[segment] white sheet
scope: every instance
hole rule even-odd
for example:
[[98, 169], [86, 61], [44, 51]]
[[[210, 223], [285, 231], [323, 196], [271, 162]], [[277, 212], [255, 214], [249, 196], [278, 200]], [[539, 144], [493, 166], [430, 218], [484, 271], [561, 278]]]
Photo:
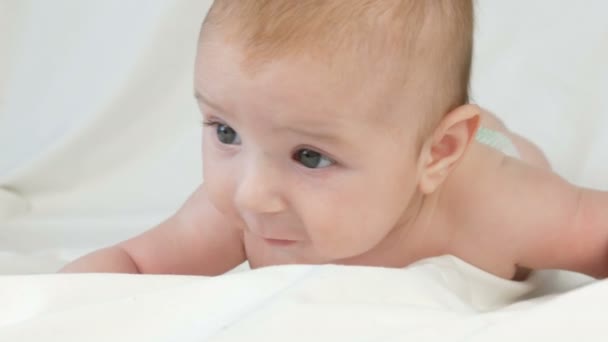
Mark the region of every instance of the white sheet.
[[[143, 5], [117, 0], [90, 2], [0, 1], [0, 241], [0, 274], [51, 272], [76, 256], [144, 230], [174, 210], [200, 180], [199, 135], [196, 107], [190, 96], [194, 42], [208, 1], [186, 0], [176, 3], [154, 0]], [[278, 267], [210, 279], [185, 277], [82, 275], [63, 277], [52, 275], [0, 276], [0, 341], [75, 340], [196, 340], [207, 336], [214, 340], [232, 340], [240, 336], [273, 338], [363, 340], [376, 339], [505, 340], [513, 338], [567, 340], [602, 337], [607, 286], [604, 281], [576, 288], [590, 279], [567, 273], [542, 272], [525, 285], [498, 280], [449, 256], [425, 261], [404, 270], [327, 267]], [[541, 145], [559, 173], [577, 184], [608, 189], [607, 136], [602, 132], [608, 125], [608, 71], [602, 66], [608, 58], [607, 2], [597, 0], [582, 4], [567, 1], [478, 0], [478, 29], [472, 89], [474, 100], [499, 114], [509, 126]]]
[[19, 277], [5, 278], [0, 285], [0, 301], [8, 305], [0, 315], [0, 340], [7, 341], [53, 339], [59, 341], [208, 341], [272, 340], [277, 341], [345, 340], [352, 341], [385, 340], [391, 341], [440, 339], [476, 341], [539, 338], [575, 338], [603, 332], [605, 305], [608, 301], [608, 283], [604, 282], [581, 288], [566, 295], [552, 296], [509, 304], [534, 290], [534, 281], [517, 283], [490, 276], [450, 256], [416, 263], [405, 270], [353, 267], [319, 266], [286, 266], [239, 273], [214, 278], [108, 275], [86, 275]]

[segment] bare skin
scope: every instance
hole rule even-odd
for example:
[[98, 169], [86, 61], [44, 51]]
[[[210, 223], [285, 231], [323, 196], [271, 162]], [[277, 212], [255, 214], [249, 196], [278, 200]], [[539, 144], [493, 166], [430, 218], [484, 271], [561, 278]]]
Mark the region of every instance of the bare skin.
[[[379, 120], [378, 99], [392, 92], [384, 82], [353, 82], [334, 75], [321, 64], [306, 59], [278, 60], [253, 74], [242, 68], [243, 50], [219, 39], [209, 38], [199, 49], [195, 86], [203, 118], [207, 122], [203, 143], [205, 181], [174, 215], [156, 227], [129, 240], [87, 255], [66, 266], [62, 272], [115, 272], [169, 274], [220, 275], [247, 260], [252, 268], [281, 264], [322, 264], [327, 263], [395, 267], [403, 267], [421, 259], [450, 253], [483, 270], [507, 279], [524, 279], [528, 269], [560, 268], [604, 278], [608, 273], [608, 193], [575, 187], [552, 172], [543, 154], [533, 144], [506, 129], [497, 118], [473, 105], [464, 105], [448, 112], [418, 150], [414, 148], [421, 118], [413, 114], [425, 112], [415, 97], [395, 96]], [[473, 140], [479, 123], [508, 135], [517, 147], [523, 159], [514, 159]], [[367, 77], [361, 68], [360, 79], [382, 79], [374, 74]]]
[[[483, 202], [485, 197], [496, 195], [482, 190], [496, 188], [492, 184], [486, 184], [475, 187], [463, 187], [464, 184], [469, 184], [478, 182], [476, 170], [480, 167], [485, 169], [484, 173], [491, 174], [493, 169], [499, 172], [505, 163], [509, 163], [511, 158], [497, 151], [477, 142], [471, 144], [469, 155], [464, 158], [462, 163], [453, 176], [446, 183], [446, 188], [452, 188], [457, 192], [466, 192], [468, 197], [474, 197]], [[549, 171], [552, 167], [542, 151], [535, 145], [528, 140], [508, 130], [502, 121], [490, 112], [484, 111], [481, 116], [481, 125], [506, 135], [515, 146], [521, 158], [521, 162], [525, 163], [529, 166]], [[506, 278], [510, 275], [513, 280], [525, 280], [529, 275], [532, 269], [513, 263], [508, 263], [503, 271], [495, 273]], [[487, 231], [487, 228], [482, 228], [483, 220], [479, 219], [478, 228], [470, 226], [471, 230], [470, 234], [476, 234], [476, 230]], [[491, 250], [502, 250], [498, 245], [486, 245], [489, 254]], [[488, 225], [495, 225], [494, 219], [488, 218]], [[495, 261], [488, 260], [487, 263], [495, 267]], [[472, 206], [464, 210], [474, 211], [476, 207]], [[466, 225], [471, 223], [466, 220], [460, 224]], [[491, 178], [484, 178], [488, 183], [492, 182]], [[475, 189], [480, 189], [479, 193], [471, 192]], [[482, 235], [478, 241], [485, 241]], [[480, 263], [479, 267], [485, 266]], [[478, 210], [484, 208], [479, 206]], [[467, 254], [466, 250], [461, 252]]]
[[[602, 238], [601, 247], [608, 241], [606, 230], [582, 225], [593, 221], [576, 221], [580, 205], [578, 194], [582, 192], [590, 211], [608, 201], [605, 194], [599, 197], [598, 192], [576, 188], [550, 173], [549, 164], [540, 150], [530, 142], [510, 132], [493, 115], [486, 112], [482, 116], [482, 124], [507, 134], [514, 141], [523, 158], [521, 162], [476, 142], [471, 143], [469, 151], [448, 179], [440, 192], [442, 201], [461, 204], [450, 208], [446, 214], [461, 229], [451, 242], [450, 250], [453, 254], [478, 267], [503, 278], [520, 280], [525, 278], [531, 268], [564, 268], [604, 278], [607, 269], [605, 260], [595, 257], [605, 253], [602, 248], [594, 248], [594, 237]], [[61, 272], [110, 272], [176, 274], [219, 275], [247, 260], [253, 268], [281, 263], [281, 260], [270, 260], [265, 257], [267, 246], [253, 241], [248, 233], [226, 219], [209, 201], [203, 184], [175, 215], [155, 228], [126, 242], [92, 253], [64, 267]], [[529, 184], [541, 181], [555, 187], [558, 194], [572, 194], [572, 199], [565, 198], [563, 202], [572, 201], [570, 206], [562, 206], [558, 203], [546, 202], [548, 211], [552, 206], [565, 211], [549, 217], [547, 223], [534, 227], [524, 221], [534, 221], [533, 214], [521, 215], [522, 207], [513, 209], [519, 213], [505, 212], [500, 204], [510, 201], [521, 202], [522, 195], [534, 203], [538, 198], [538, 184]], [[404, 266], [421, 258], [433, 256], [432, 252], [403, 259], [391, 266]], [[501, 187], [508, 187], [515, 182], [521, 182], [524, 193], [500, 192]], [[578, 258], [568, 256], [575, 246], [589, 241], [588, 251], [577, 250]], [[592, 236], [581, 239], [576, 230], [589, 230]], [[379, 259], [366, 263], [391, 265], [392, 261]], [[546, 238], [546, 247], [540, 249], [534, 246]], [[566, 221], [552, 226], [551, 220], [558, 222], [563, 216]], [[357, 258], [341, 262], [349, 264], [358, 262]], [[564, 229], [563, 236], [559, 238], [559, 229]], [[523, 244], [515, 242], [523, 240], [529, 243]], [[536, 233], [528, 234], [534, 228]], [[516, 215], [520, 219], [513, 222]], [[554, 252], [546, 253], [547, 248]], [[517, 198], [505, 198], [511, 195]]]

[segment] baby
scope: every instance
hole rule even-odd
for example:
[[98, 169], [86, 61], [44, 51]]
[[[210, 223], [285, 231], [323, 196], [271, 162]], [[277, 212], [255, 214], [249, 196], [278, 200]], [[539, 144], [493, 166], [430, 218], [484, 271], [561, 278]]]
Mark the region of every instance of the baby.
[[63, 268], [64, 272], [112, 272], [220, 275], [247, 260], [252, 268], [281, 264], [334, 264], [402, 267], [421, 259], [450, 253], [483, 270], [507, 279], [523, 279], [531, 269], [550, 268], [566, 269], [604, 278], [608, 273], [608, 193], [573, 186], [551, 172], [543, 155], [534, 145], [507, 130], [500, 121], [468, 101], [473, 29], [473, 0], [332, 0], [322, 1], [264, 0], [216, 0], [202, 26], [196, 63], [195, 92], [204, 120], [203, 151], [205, 181], [173, 216], [151, 230], [120, 244], [88, 254]]

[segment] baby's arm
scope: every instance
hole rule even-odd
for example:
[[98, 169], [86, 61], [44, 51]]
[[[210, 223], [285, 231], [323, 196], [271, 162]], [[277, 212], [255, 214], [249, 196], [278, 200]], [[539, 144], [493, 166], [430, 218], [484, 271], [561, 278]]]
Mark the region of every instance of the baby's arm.
[[208, 200], [204, 184], [192, 195], [177, 213], [156, 227], [138, 236], [114, 246], [91, 253], [69, 264], [60, 271], [65, 272], [104, 272], [205, 275], [219, 275], [237, 266], [246, 259], [240, 232], [229, 224]]
[[503, 248], [507, 243], [517, 265], [533, 269], [564, 269], [584, 273], [596, 277], [608, 277], [608, 192], [580, 188], [569, 183], [549, 170], [540, 167], [536, 167], [512, 158], [504, 158], [498, 170], [484, 185], [489, 190], [485, 198], [480, 198], [480, 214], [489, 223], [494, 222], [496, 248]]

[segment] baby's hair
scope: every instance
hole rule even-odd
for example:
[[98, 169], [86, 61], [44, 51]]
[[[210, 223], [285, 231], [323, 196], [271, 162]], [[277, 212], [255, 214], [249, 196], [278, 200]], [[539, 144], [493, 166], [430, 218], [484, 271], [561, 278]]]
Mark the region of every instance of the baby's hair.
[[426, 118], [423, 131], [433, 127], [443, 115], [453, 109], [468, 102], [468, 93], [473, 45], [473, 0], [215, 0], [204, 23], [202, 36], [208, 31], [221, 30], [226, 40], [241, 43], [246, 54], [244, 64], [254, 68], [265, 64], [275, 58], [286, 57], [305, 57], [324, 62], [329, 66], [350, 75], [363, 74], [362, 65], [371, 67], [372, 75], [377, 79], [402, 85], [401, 96], [409, 96], [415, 101], [422, 102]]

